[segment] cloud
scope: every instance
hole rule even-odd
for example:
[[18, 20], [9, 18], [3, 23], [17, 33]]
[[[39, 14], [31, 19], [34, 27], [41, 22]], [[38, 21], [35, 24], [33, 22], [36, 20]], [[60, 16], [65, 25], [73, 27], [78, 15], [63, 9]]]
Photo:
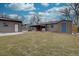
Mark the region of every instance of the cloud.
[[[50, 13], [46, 12], [38, 12], [37, 15], [39, 15], [40, 21], [42, 22], [55, 21], [56, 21], [58, 16], [59, 16], [61, 15], [55, 12]], [[30, 14], [25, 16], [25, 22], [29, 23], [31, 19], [32, 20], [31, 18], [34, 16], [32, 15], [37, 13], [34, 12], [30, 12]]]
[[38, 14], [41, 16], [48, 16], [50, 14], [47, 12], [39, 12]]
[[25, 20], [30, 20], [32, 16], [30, 15], [24, 15]]
[[46, 20], [46, 18], [49, 14], [45, 12], [38, 12], [38, 13], [31, 11], [33, 12], [29, 12], [29, 15], [25, 16], [25, 19], [29, 18], [28, 19], [28, 21], [31, 20], [32, 17], [34, 17], [34, 15], [38, 15], [40, 19], [40, 21], [44, 21], [45, 18]]
[[30, 11], [29, 14], [32, 15], [36, 14], [36, 12]]
[[8, 16], [13, 19], [17, 19], [21, 20], [22, 18], [23, 17], [16, 14], [9, 14]]
[[31, 15], [35, 15], [44, 16], [49, 15], [49, 14], [45, 12], [41, 12], [35, 13], [37, 12], [30, 11], [29, 14]]
[[48, 19], [53, 21], [60, 20], [62, 16], [62, 14], [58, 11], [63, 10], [66, 8], [69, 8], [66, 6], [62, 6], [64, 7], [54, 7], [50, 9], [49, 9], [46, 11], [49, 15]]
[[49, 19], [50, 14], [47, 12], [40, 12], [38, 13], [40, 18], [42, 22], [46, 22], [50, 20]]
[[54, 9], [50, 14], [48, 11], [48, 10], [45, 12], [40, 12], [38, 13], [40, 20], [41, 18], [41, 22], [43, 22], [54, 21], [59, 20], [56, 18], [60, 16], [60, 15], [57, 11], [56, 13]]
[[48, 3], [42, 3], [40, 4], [46, 7], [50, 6], [49, 5]]
[[46, 10], [50, 13], [53, 12], [57, 12], [61, 10], [65, 10], [63, 9], [68, 8], [68, 6], [65, 6], [61, 7], [54, 7], [50, 9]]
[[42, 22], [55, 21], [60, 19], [61, 17], [61, 13], [59, 11], [64, 9], [68, 6], [65, 6], [61, 7], [56, 7], [46, 10], [48, 11], [42, 12], [37, 12], [39, 13], [33, 12], [29, 12], [30, 16], [29, 14], [27, 18], [26, 16], [26, 19], [30, 19], [28, 21], [30, 20], [33, 14], [38, 14], [40, 19], [41, 19], [41, 23]]
[[33, 12], [29, 12], [29, 15], [25, 15], [24, 18], [25, 18], [25, 22], [30, 23], [30, 21], [33, 19], [31, 18], [35, 16], [33, 15], [38, 15], [40, 19], [40, 22], [44, 22], [48, 20], [47, 17], [49, 14], [45, 12], [38, 12], [38, 13], [31, 11]]
[[58, 6], [62, 3], [55, 3], [56, 6]]
[[10, 3], [12, 4], [8, 4], [7, 6], [5, 4], [5, 6], [10, 8], [15, 10], [19, 10], [26, 11], [35, 10], [37, 8], [35, 8], [33, 3]]
[[25, 23], [29, 24], [32, 19], [33, 15], [29, 14], [31, 15], [24, 15], [24, 23]]
[[18, 16], [17, 14], [9, 14], [10, 18], [14, 18]]

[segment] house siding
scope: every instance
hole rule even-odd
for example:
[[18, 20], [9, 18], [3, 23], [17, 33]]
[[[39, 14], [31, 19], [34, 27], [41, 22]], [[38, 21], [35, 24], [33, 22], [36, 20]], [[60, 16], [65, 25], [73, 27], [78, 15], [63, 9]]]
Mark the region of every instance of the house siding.
[[[18, 22], [14, 22], [6, 21], [0, 21], [0, 33], [5, 33], [9, 32], [7, 33], [15, 32], [15, 24], [18, 24], [18, 32], [21, 32], [22, 30], [22, 25], [21, 27], [22, 24]], [[4, 24], [7, 24], [7, 26], [4, 26]]]
[[68, 22], [67, 24], [67, 21], [60, 22], [60, 25], [61, 23], [60, 28], [60, 33], [62, 28], [61, 27], [62, 27], [62, 23], [65, 23], [66, 25], [66, 32], [68, 33], [72, 33], [72, 22]]
[[67, 31], [68, 33], [72, 33], [72, 23], [70, 22], [69, 21], [68, 25], [67, 29], [68, 27]]
[[66, 33], [72, 33], [72, 22], [68, 22], [67, 24], [67, 21], [62, 21], [62, 22], [54, 24], [47, 25], [50, 27], [48, 27], [48, 31], [52, 31], [53, 28], [51, 28], [51, 25], [55, 26], [54, 27], [54, 31], [52, 32], [62, 32], [62, 23], [66, 23]]
[[61, 30], [61, 24], [59, 23], [55, 25], [56, 32], [60, 32]]

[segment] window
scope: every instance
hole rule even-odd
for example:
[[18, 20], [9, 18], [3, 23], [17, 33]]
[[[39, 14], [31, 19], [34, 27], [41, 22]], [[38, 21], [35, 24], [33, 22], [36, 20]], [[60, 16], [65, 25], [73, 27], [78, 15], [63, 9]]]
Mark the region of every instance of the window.
[[7, 27], [9, 25], [7, 23], [3, 23], [3, 26]]

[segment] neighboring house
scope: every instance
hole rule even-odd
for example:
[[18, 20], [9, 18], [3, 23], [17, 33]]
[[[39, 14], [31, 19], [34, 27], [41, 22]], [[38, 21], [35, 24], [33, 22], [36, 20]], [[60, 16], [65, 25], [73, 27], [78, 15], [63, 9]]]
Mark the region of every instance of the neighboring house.
[[0, 18], [0, 33], [6, 33], [17, 32], [21, 32], [22, 30], [22, 21], [14, 20], [9, 18], [1, 17]]
[[40, 24], [36, 25], [31, 25], [30, 28], [31, 26], [31, 30], [39, 31], [43, 31], [41, 30], [46, 27], [44, 26], [46, 25]]
[[37, 31], [42, 31], [42, 29], [45, 29], [45, 31], [58, 32], [71, 33], [72, 33], [72, 21], [68, 20], [69, 21], [65, 20], [60, 20], [62, 21], [54, 21], [43, 23], [37, 25], [33, 25], [29, 26], [32, 27], [36, 28]]
[[72, 21], [68, 20], [60, 20], [62, 21], [51, 22], [51, 24], [49, 24], [49, 30], [55, 32], [59, 32], [68, 33], [72, 33]]

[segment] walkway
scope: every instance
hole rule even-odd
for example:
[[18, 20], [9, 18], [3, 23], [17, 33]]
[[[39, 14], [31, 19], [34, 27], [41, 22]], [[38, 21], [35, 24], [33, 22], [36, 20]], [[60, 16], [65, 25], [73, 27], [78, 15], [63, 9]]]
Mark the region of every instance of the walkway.
[[14, 35], [23, 34], [25, 32], [18, 32], [16, 33], [0, 33], [0, 36], [7, 36]]

